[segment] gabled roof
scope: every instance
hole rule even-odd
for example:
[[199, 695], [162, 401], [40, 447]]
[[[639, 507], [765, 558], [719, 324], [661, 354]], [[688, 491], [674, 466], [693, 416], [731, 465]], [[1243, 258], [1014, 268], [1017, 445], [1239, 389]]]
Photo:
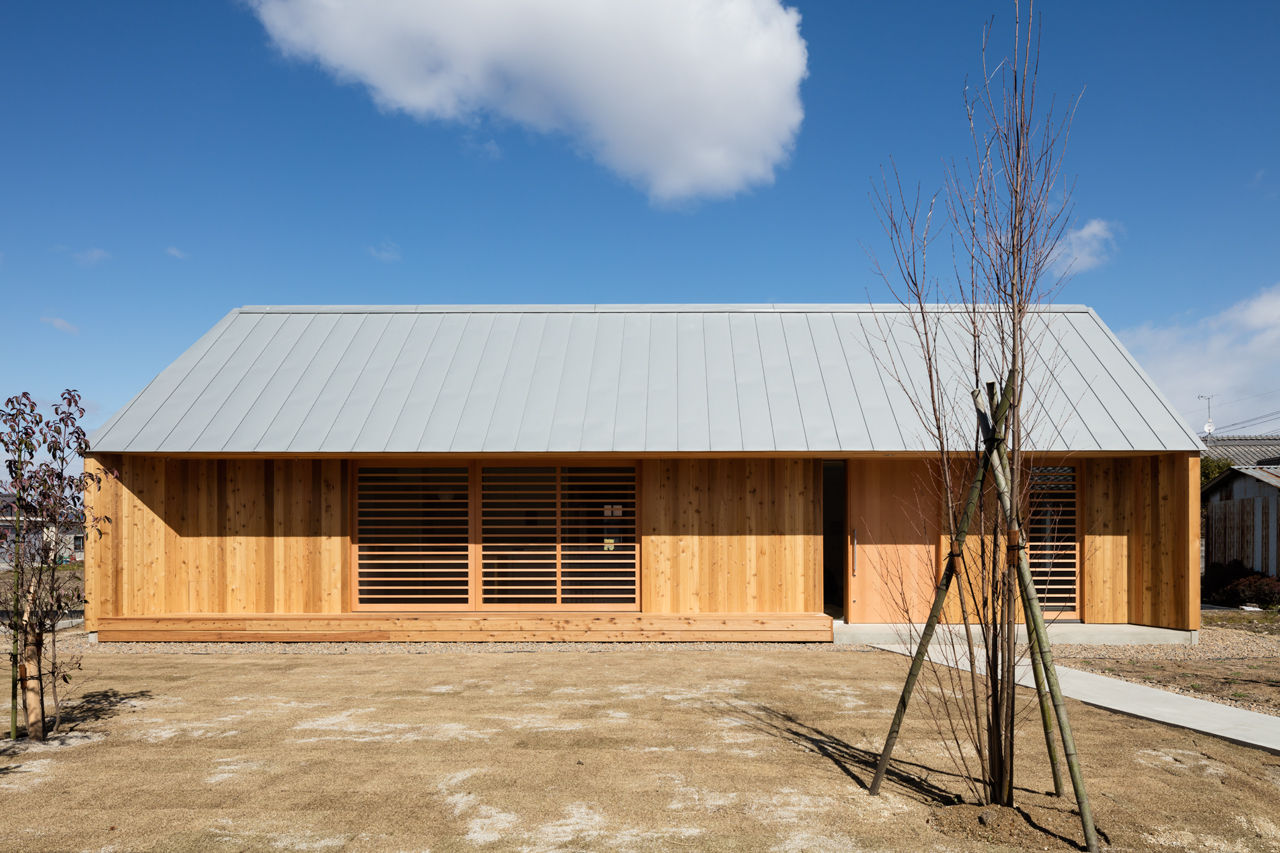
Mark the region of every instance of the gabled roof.
[[1234, 466], [1247, 466], [1264, 464], [1274, 457], [1280, 457], [1280, 434], [1258, 435], [1214, 435], [1210, 434], [1202, 439], [1206, 449], [1204, 455], [1228, 459]]
[[[550, 305], [546, 306], [363, 306], [245, 307], [231, 312], [104, 425], [91, 439], [94, 451], [160, 453], [665, 452], [797, 452], [918, 451], [930, 448], [906, 393], [884, 366], [889, 353], [909, 382], [922, 383], [924, 373], [909, 315], [896, 305]], [[1043, 326], [1039, 356], [1030, 367], [1028, 396], [1044, 411], [1027, 426], [1033, 446], [1045, 451], [1197, 451], [1200, 443], [1113, 334], [1088, 307], [1058, 306], [1039, 313]], [[943, 362], [938, 368], [964, 405], [974, 379], [968, 365], [965, 315], [942, 306]]]
[[1207, 494], [1215, 490], [1223, 484], [1239, 476], [1247, 476], [1274, 488], [1280, 489], [1280, 465], [1268, 465], [1266, 466], [1237, 466], [1225, 470], [1202, 488], [1202, 494]]

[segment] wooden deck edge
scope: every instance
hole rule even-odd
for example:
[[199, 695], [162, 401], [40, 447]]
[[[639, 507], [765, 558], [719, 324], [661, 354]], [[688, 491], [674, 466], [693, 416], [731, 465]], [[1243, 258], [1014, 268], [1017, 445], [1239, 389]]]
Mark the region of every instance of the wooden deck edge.
[[824, 614], [632, 614], [504, 613], [360, 614], [214, 614], [99, 618], [97, 635], [100, 642], [833, 642], [833, 620]]

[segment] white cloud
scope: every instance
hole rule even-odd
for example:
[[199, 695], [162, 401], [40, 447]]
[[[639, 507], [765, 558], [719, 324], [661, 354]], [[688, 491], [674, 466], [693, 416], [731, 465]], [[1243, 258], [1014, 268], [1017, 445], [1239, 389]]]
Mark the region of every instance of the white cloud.
[[373, 258], [384, 263], [390, 263], [398, 261], [401, 259], [400, 247], [395, 243], [388, 240], [384, 240], [376, 246], [368, 246], [368, 252]]
[[110, 253], [103, 249], [99, 248], [91, 248], [73, 253], [73, 257], [77, 262], [83, 266], [94, 266], [110, 258]]
[[61, 317], [42, 317], [41, 322], [49, 325], [58, 330], [68, 334], [77, 335], [79, 332], [79, 328]]
[[180, 260], [184, 260], [189, 257], [188, 253], [175, 246], [170, 246], [165, 249], [165, 253], [171, 257]]
[[[1221, 426], [1280, 409], [1280, 282], [1219, 312], [1196, 319], [1162, 325], [1147, 324], [1118, 334], [1187, 422], [1199, 431], [1206, 417], [1205, 402], [1196, 398], [1199, 394], [1213, 394], [1213, 420]], [[1280, 430], [1280, 423], [1262, 425], [1259, 430]]]
[[373, 3], [356, 0], [249, 0], [278, 48], [291, 57], [315, 61], [341, 80], [364, 84], [382, 108], [403, 111], [421, 120], [447, 120], [472, 125], [487, 118], [511, 121], [540, 132], [565, 134], [587, 154], [661, 201], [732, 195], [750, 186], [772, 183], [775, 169], [787, 159], [804, 114], [798, 88], [807, 71], [807, 48], [799, 33], [800, 14], [775, 0], [479, 0], [464, 2], [401, 0]]
[[1123, 232], [1119, 224], [1095, 218], [1090, 220], [1079, 228], [1068, 231], [1062, 238], [1052, 263], [1053, 270], [1060, 275], [1080, 273], [1097, 267], [1106, 262], [1114, 252], [1117, 238]]

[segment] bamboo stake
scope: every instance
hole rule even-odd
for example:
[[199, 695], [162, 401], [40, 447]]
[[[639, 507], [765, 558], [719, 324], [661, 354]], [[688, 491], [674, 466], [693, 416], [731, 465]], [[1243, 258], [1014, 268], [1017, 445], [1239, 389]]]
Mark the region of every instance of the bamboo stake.
[[[935, 589], [935, 597], [916, 650], [883, 748], [877, 763], [876, 770], [868, 790], [871, 795], [878, 795], [913, 691], [942, 611], [946, 597], [956, 571], [956, 565], [980, 498], [985, 474], [991, 462], [990, 451], [982, 453], [980, 464], [971, 484], [964, 511], [953, 538], [952, 549], [941, 577]], [[996, 412], [997, 422], [1002, 423], [1008, 411], [1014, 377], [1011, 371]]]
[[[1057, 750], [1054, 741], [1054, 726], [1051, 699], [1046, 686], [1042, 660], [1040, 656], [1035, 631], [1028, 630], [1031, 664], [1036, 687], [1043, 731], [1054, 784], [1054, 796], [1061, 797], [1063, 793], [1063, 785]], [[1029, 609], [1024, 596], [1022, 596], [1024, 616]]]
[[1008, 522], [1010, 550], [1017, 553], [1016, 563], [1018, 578], [1026, 604], [1028, 625], [1034, 629], [1039, 653], [1052, 700], [1065, 755], [1081, 819], [1087, 850], [1096, 853], [1099, 848], [1097, 835], [1069, 720], [1049, 646], [1045, 625], [1029, 568], [1029, 562], [1005, 476], [1005, 459], [1001, 446], [997, 443], [979, 394], [975, 392], [974, 397], [983, 431], [992, 458], [992, 469], [1000, 505]]

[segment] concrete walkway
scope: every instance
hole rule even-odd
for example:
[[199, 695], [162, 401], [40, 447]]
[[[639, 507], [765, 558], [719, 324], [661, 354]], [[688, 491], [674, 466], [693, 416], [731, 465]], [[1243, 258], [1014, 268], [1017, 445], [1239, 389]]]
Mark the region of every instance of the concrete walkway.
[[[1273, 716], [1154, 688], [1089, 672], [1056, 666], [1060, 685], [1064, 695], [1097, 707], [1213, 735], [1230, 741], [1280, 754], [1280, 717]], [[928, 655], [931, 662], [968, 669], [967, 654], [963, 646], [944, 653], [936, 643]], [[1018, 685], [1034, 689], [1034, 681], [1029, 662], [1024, 661], [1014, 670]], [[875, 644], [876, 648], [911, 657], [916, 647], [899, 643]]]

